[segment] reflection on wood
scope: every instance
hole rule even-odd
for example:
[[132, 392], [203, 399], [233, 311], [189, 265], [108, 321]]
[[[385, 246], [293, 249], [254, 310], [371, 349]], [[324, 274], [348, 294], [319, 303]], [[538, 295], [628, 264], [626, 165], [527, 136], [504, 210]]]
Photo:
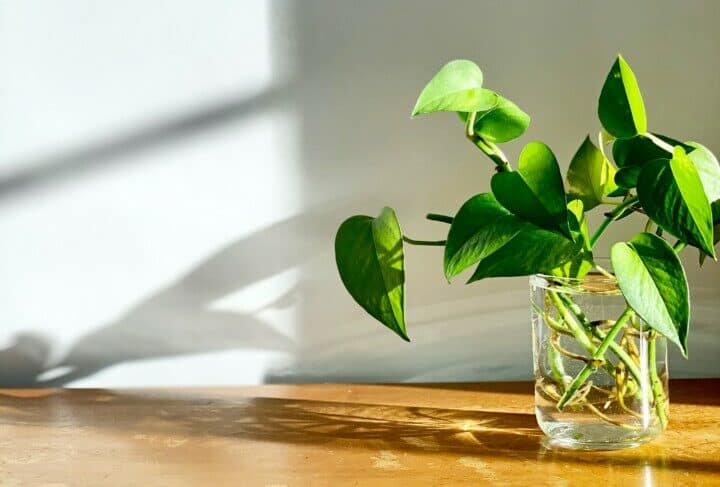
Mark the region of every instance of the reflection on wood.
[[590, 480], [611, 485], [640, 485], [711, 484], [720, 472], [720, 431], [716, 427], [720, 414], [720, 380], [675, 381], [671, 387], [673, 401], [670, 429], [660, 440], [633, 450], [592, 453], [548, 450], [535, 423], [531, 383], [508, 383], [409, 385], [285, 385], [213, 389], [139, 390], [5, 390], [0, 393], [0, 471], [3, 480], [19, 483], [57, 483], [61, 485], [322, 485], [364, 484], [459, 485], [556, 485]]

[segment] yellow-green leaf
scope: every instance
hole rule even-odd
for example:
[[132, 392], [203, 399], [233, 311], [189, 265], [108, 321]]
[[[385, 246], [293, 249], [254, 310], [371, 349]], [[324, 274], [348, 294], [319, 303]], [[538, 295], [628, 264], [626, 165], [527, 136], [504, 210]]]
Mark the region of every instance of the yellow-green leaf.
[[593, 144], [588, 136], [573, 157], [567, 172], [568, 190], [571, 197], [579, 198], [583, 203], [586, 212], [601, 204], [604, 197], [614, 192], [617, 188], [614, 179], [616, 170], [599, 149]]
[[456, 60], [448, 63], [432, 78], [422, 91], [412, 112], [412, 116], [424, 113], [443, 111], [468, 112], [476, 112], [488, 110], [497, 105], [499, 97], [493, 91], [482, 88], [483, 80], [483, 73], [476, 64], [467, 60]]

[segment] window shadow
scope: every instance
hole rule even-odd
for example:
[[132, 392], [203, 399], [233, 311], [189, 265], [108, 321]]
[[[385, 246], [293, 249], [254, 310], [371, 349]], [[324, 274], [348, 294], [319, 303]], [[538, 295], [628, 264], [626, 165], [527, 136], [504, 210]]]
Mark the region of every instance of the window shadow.
[[325, 445], [340, 449], [386, 449], [432, 455], [441, 452], [490, 458], [514, 459], [523, 464], [527, 462], [551, 462], [630, 467], [660, 467], [667, 470], [720, 473], [720, 463], [690, 458], [651, 444], [640, 447], [640, 455], [622, 456], [612, 454], [549, 450], [543, 445], [543, 436], [532, 414], [428, 407], [412, 407], [367, 403], [339, 402], [262, 397], [222, 397], [186, 390], [172, 395], [159, 392], [128, 392], [93, 390], [60, 391], [51, 394], [22, 397], [5, 393], [0, 398], [3, 409], [3, 423], [8, 425], [69, 427], [82, 426], [84, 430], [118, 430], [131, 437], [135, 434], [198, 438], [221, 438], [304, 445]]

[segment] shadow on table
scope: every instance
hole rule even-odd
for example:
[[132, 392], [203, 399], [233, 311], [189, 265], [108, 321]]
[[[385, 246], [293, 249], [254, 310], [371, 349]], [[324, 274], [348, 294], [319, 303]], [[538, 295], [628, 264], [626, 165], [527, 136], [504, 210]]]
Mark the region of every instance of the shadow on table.
[[90, 428], [117, 430], [131, 438], [137, 434], [174, 438], [189, 437], [195, 444], [220, 438], [291, 444], [328, 445], [333, 448], [380, 449], [432, 454], [437, 452], [484, 457], [500, 457], [525, 462], [545, 461], [567, 463], [605, 465], [609, 467], [658, 467], [671, 470], [720, 473], [720, 463], [697, 459], [678, 450], [676, 457], [669, 457], [667, 450], [652, 444], [642, 446], [642, 454], [625, 455], [549, 450], [543, 445], [543, 433], [538, 429], [534, 415], [523, 413], [403, 406], [257, 397], [202, 396], [192, 391], [169, 394], [158, 392], [120, 392], [91, 390], [57, 391], [41, 397], [42, 390], [24, 393], [35, 397], [0, 396], [0, 421], [7, 425], [52, 426], [58, 428], [82, 426], [85, 432]]

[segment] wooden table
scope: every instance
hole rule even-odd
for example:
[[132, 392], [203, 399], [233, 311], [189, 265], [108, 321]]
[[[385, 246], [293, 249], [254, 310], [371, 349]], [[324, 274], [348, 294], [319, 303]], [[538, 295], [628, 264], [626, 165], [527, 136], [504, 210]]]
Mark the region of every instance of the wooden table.
[[594, 453], [546, 450], [533, 413], [532, 386], [528, 383], [443, 384], [424, 385], [280, 385], [215, 389], [122, 390], [0, 390], [0, 485], [89, 486], [103, 485], [142, 486], [154, 485], [239, 486], [376, 485], [408, 486], [423, 485], [548, 485], [621, 486], [720, 485], [720, 380], [674, 381], [671, 386], [671, 425], [663, 438], [636, 449]]

